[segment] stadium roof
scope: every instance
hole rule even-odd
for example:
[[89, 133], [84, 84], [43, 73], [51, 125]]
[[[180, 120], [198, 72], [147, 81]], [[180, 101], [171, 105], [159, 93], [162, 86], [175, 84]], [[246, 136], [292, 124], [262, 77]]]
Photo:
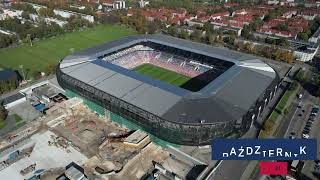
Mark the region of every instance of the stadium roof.
[[[60, 68], [62, 72], [105, 92], [169, 121], [173, 121], [181, 123], [199, 123], [202, 119], [207, 123], [213, 123], [237, 120], [247, 113], [249, 108], [254, 104], [260, 96], [276, 77], [276, 73], [270, 66], [253, 56], [221, 48], [206, 45], [176, 38], [164, 35], [156, 34], [158, 35], [144, 35], [130, 36], [92, 48], [87, 49], [68, 56], [60, 62]], [[135, 72], [102, 60], [98, 58], [104, 55], [133, 45], [139, 43], [148, 41], [200, 54], [234, 63], [234, 65], [221, 75], [197, 92], [192, 92], [161, 81], [155, 80], [141, 74]]]

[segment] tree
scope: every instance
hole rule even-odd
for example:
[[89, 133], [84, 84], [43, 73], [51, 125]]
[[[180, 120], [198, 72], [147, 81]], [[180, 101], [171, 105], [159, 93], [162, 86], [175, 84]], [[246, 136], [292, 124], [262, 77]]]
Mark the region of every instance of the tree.
[[280, 38], [278, 41], [278, 45], [282, 46], [287, 47], [289, 46], [289, 42], [288, 42], [287, 38]]
[[188, 30], [181, 30], [180, 35], [179, 33], [179, 38], [186, 39], [190, 38], [189, 37], [189, 35], [187, 31]]
[[41, 72], [37, 71], [35, 71], [35, 73], [34, 71], [32, 75], [34, 80], [39, 80], [41, 77]]
[[292, 91], [298, 88], [298, 82], [296, 81], [294, 81], [290, 84], [289, 89], [291, 91]]
[[295, 57], [294, 58], [294, 53], [291, 51], [286, 51], [284, 55], [284, 58], [286, 62], [290, 64], [294, 62], [293, 61]]
[[275, 60], [280, 61], [282, 60], [282, 50], [278, 48], [277, 48], [275, 52]]
[[281, 31], [287, 31], [288, 29], [288, 24], [286, 23], [282, 23], [280, 24], [275, 28]]
[[57, 64], [49, 64], [46, 69], [46, 71], [45, 69], [46, 74], [50, 75], [51, 74], [55, 74], [56, 70]]
[[0, 104], [0, 121], [3, 120], [5, 120], [7, 115], [7, 112], [5, 108]]
[[205, 33], [213, 33], [214, 31], [213, 25], [209, 22], [205, 22], [207, 23], [204, 23], [203, 30], [207, 32]]
[[249, 39], [250, 35], [250, 29], [248, 25], [244, 25], [244, 27], [241, 32], [241, 36], [247, 39]]
[[28, 13], [24, 11], [23, 11], [21, 15], [22, 18], [26, 19], [30, 19], [29, 13]]
[[211, 34], [209, 34], [211, 33], [207, 34], [208, 40], [208, 42], [210, 45], [214, 45], [215, 44], [217, 39], [217, 35], [215, 33]]
[[10, 46], [12, 44], [17, 42], [17, 37], [12, 35], [10, 35], [0, 34], [0, 48], [2, 48]]
[[198, 42], [201, 42], [202, 36], [202, 31], [201, 30], [197, 30], [197, 29], [193, 31], [190, 36], [191, 39]]
[[298, 38], [302, 40], [307, 41], [309, 37], [308, 38], [308, 34], [304, 32], [301, 32], [298, 34]]
[[235, 32], [230, 32], [228, 39], [228, 43], [232, 45], [233, 45], [236, 38], [236, 36]]
[[168, 29], [168, 33], [172, 36], [177, 36], [178, 32], [177, 28], [174, 26], [170, 26]]

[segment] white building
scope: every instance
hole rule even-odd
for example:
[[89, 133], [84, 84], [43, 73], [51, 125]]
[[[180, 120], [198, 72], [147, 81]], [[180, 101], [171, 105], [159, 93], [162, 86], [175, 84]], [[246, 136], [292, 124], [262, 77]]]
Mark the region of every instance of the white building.
[[139, 2], [139, 6], [140, 8], [144, 8], [145, 6], [151, 4], [149, 3], [151, 2], [142, 0], [140, 1]]
[[124, 0], [117, 0], [119, 1], [115, 1], [113, 4], [113, 8], [116, 9], [125, 9], [126, 8], [126, 4]]
[[315, 33], [310, 37], [308, 41], [312, 43], [317, 43], [319, 41], [320, 37], [320, 26]]
[[8, 109], [17, 105], [26, 101], [26, 96], [21, 93], [16, 93], [18, 94], [15, 94], [4, 99], [3, 101], [3, 105], [5, 109]]
[[312, 61], [312, 60], [316, 54], [319, 48], [318, 46], [316, 47], [306, 47], [308, 48], [301, 50], [303, 49], [298, 49], [294, 51], [294, 55], [296, 58], [296, 60], [304, 62], [311, 61]]
[[275, 5], [279, 4], [279, 1], [277, 0], [268, 0], [267, 3], [269, 5]]
[[[69, 18], [74, 15], [77, 16], [81, 17], [83, 19], [87, 20], [92, 23], [94, 22], [94, 16], [80, 13], [71, 11], [56, 9], [53, 10], [55, 15], [59, 15], [65, 18]], [[30, 4], [37, 10], [41, 9], [42, 8], [47, 8], [46, 6], [38, 5], [39, 4], [28, 3]]]
[[72, 16], [78, 16], [82, 18], [83, 19], [87, 20], [92, 23], [94, 22], [94, 16], [80, 13], [75, 12], [71, 11], [63, 10], [54, 9], [54, 13], [55, 15], [59, 15], [65, 18], [70, 18]]
[[[53, 22], [57, 24], [61, 27], [62, 27], [69, 22], [66, 21], [58, 20], [59, 19], [47, 17], [45, 18], [44, 19], [47, 24], [51, 24]], [[34, 14], [30, 14], [30, 19], [35, 22], [37, 22], [41, 19], [40, 18], [38, 15]]]
[[107, 2], [102, 4], [104, 10], [107, 11], [115, 10], [124, 9], [126, 8], [126, 2], [123, 0], [116, 0], [118, 1]]
[[3, 20], [7, 18], [16, 18], [14, 17], [18, 18], [22, 16], [21, 15], [23, 11], [17, 10], [15, 10], [3, 9], [3, 13], [1, 14], [0, 15], [0, 20]]

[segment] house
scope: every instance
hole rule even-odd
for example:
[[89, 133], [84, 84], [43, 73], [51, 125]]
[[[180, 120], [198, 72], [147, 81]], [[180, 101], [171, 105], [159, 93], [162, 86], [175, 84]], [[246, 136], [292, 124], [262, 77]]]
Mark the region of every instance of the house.
[[101, 0], [100, 3], [102, 3], [102, 8], [106, 11], [114, 10], [125, 9], [126, 7], [126, 2], [123, 0]]
[[23, 11], [17, 10], [15, 10], [3, 9], [3, 13], [1, 14], [0, 15], [0, 20], [4, 20], [8, 18], [21, 18], [21, 16]]
[[286, 12], [281, 16], [284, 18], [288, 19], [293, 18], [291, 17], [297, 14], [297, 11], [293, 10], [291, 11]]
[[228, 16], [231, 14], [227, 11], [219, 13], [216, 13], [211, 15], [210, 18], [212, 20], [221, 19], [223, 17]]

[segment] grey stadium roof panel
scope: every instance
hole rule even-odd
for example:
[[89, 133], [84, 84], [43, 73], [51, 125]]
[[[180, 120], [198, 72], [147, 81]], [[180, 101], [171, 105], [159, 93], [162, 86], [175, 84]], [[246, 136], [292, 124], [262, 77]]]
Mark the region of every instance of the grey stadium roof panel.
[[[97, 88], [162, 118], [168, 121], [183, 123], [195, 124], [202, 120], [206, 123], [213, 123], [237, 120], [246, 114], [250, 108], [273, 81], [276, 78], [277, 74], [270, 66], [253, 56], [229, 50], [188, 41], [168, 36], [158, 34], [156, 35], [144, 35], [130, 36], [78, 52], [68, 56], [60, 62], [60, 68], [62, 72], [72, 77]], [[158, 81], [124, 68], [99, 59], [98, 57], [133, 45], [142, 42], [148, 42], [148, 41], [200, 54], [234, 63], [234, 65], [199, 91], [193, 92], [174, 86], [164, 82]]]

